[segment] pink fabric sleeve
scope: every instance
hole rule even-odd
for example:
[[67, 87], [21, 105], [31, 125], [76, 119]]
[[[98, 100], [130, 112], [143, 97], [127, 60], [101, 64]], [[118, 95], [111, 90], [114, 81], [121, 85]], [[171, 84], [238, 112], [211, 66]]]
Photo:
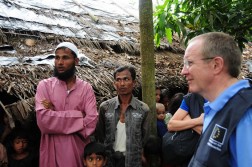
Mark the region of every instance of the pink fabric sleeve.
[[86, 96], [85, 101], [87, 102], [83, 103], [85, 110], [85, 116], [83, 120], [83, 129], [79, 131], [79, 135], [80, 133], [85, 139], [88, 135], [89, 137], [94, 131], [95, 130], [98, 119], [98, 115], [96, 103], [96, 98], [93, 90], [90, 84], [89, 86], [88, 84], [87, 88], [85, 98]]

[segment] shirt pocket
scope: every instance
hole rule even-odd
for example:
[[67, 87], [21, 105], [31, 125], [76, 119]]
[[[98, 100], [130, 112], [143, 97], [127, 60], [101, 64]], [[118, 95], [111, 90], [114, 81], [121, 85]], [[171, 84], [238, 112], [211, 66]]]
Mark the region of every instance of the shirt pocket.
[[130, 123], [131, 128], [132, 132], [133, 137], [134, 135], [134, 140], [137, 145], [139, 145], [141, 143], [142, 135], [142, 127], [143, 115], [140, 113], [132, 113], [132, 121]]

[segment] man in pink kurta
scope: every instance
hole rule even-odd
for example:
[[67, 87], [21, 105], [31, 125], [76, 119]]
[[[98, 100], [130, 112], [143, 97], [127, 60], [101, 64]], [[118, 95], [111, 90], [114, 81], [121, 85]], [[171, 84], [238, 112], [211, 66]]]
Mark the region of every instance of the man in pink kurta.
[[[86, 144], [89, 143], [89, 137], [95, 130], [98, 115], [96, 105], [96, 100], [93, 89], [89, 83], [79, 79], [75, 75], [71, 75], [69, 80], [69, 70], [73, 69], [72, 64], [73, 61], [74, 67], [78, 61], [78, 50], [74, 44], [67, 42], [63, 42], [56, 47], [55, 54], [55, 70], [57, 74], [56, 77], [45, 79], [39, 82], [35, 98], [36, 100], [36, 114], [38, 126], [41, 132], [40, 155], [40, 167], [83, 167], [82, 158], [83, 151]], [[68, 74], [63, 73], [67, 70]]]

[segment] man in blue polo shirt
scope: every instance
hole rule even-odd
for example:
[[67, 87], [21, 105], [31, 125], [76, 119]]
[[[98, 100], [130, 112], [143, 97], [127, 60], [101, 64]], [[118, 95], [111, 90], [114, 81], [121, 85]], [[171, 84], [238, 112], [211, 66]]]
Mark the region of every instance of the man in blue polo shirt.
[[239, 48], [233, 38], [227, 34], [218, 32], [210, 32], [196, 37], [191, 40], [185, 52], [184, 59], [184, 66], [181, 73], [185, 76], [188, 83], [190, 92], [198, 93], [209, 101], [204, 106], [204, 114], [203, 133], [196, 151], [189, 165], [191, 167], [211, 166], [218, 167], [228, 166], [237, 167], [250, 167], [252, 163], [252, 141], [251, 143], [252, 133], [251, 129], [252, 125], [252, 107], [251, 88], [249, 80], [239, 80], [237, 79], [240, 73], [242, 54]]

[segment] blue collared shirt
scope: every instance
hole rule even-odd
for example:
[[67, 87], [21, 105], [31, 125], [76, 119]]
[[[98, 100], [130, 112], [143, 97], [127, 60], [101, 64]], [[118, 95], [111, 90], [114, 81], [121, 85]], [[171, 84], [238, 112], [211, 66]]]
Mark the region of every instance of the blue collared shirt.
[[[252, 108], [250, 108], [241, 119], [237, 126], [236, 130], [233, 133], [230, 138], [230, 144], [229, 142], [230, 152], [230, 166], [235, 167], [251, 167], [252, 163], [252, 141], [251, 143], [252, 135]], [[208, 126], [211, 121], [216, 113], [221, 110], [231, 97], [235, 95], [240, 89], [249, 87], [250, 85], [248, 80], [240, 80], [228, 88], [219, 95], [213, 102], [209, 102], [204, 105], [204, 111], [205, 111], [203, 127], [203, 133]]]

